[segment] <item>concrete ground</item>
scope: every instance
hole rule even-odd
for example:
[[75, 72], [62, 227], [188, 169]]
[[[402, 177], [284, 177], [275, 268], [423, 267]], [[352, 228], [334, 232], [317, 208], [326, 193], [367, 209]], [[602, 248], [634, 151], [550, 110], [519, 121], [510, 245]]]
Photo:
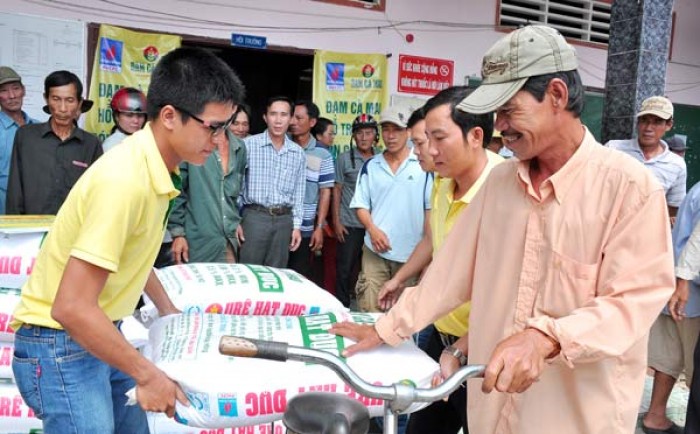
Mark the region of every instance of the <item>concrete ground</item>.
[[[667, 407], [667, 416], [675, 423], [681, 426], [685, 425], [687, 403], [689, 394], [689, 390], [682, 378], [674, 388], [671, 394]], [[637, 427], [635, 434], [643, 434], [641, 427], [641, 421], [648, 408], [650, 399], [653, 380], [652, 376], [647, 376], [645, 384], [645, 388], [640, 410]]]

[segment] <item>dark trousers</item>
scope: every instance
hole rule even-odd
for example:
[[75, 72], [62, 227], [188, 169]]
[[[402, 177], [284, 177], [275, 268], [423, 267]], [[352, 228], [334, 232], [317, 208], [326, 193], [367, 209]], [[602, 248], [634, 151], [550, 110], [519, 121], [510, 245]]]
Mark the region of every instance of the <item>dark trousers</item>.
[[314, 280], [311, 256], [312, 253], [309, 245], [311, 238], [302, 238], [301, 242], [297, 250], [290, 252], [287, 267], [297, 272], [310, 280]]
[[695, 347], [693, 358], [694, 371], [690, 386], [690, 393], [687, 405], [687, 411], [685, 429], [685, 434], [700, 434], [700, 372], [697, 371], [700, 370], [700, 338]]
[[336, 298], [346, 307], [350, 307], [351, 296], [354, 292], [357, 279], [357, 275], [355, 271], [359, 266], [363, 248], [365, 232], [364, 228], [359, 228], [345, 227], [349, 231], [345, 236], [345, 242], [338, 241], [336, 247]]
[[[457, 434], [461, 428], [465, 434], [468, 434], [466, 407], [466, 387], [460, 387], [449, 396], [447, 402], [440, 400], [433, 403], [424, 409], [414, 413], [410, 416], [407, 430], [407, 434]], [[434, 330], [428, 342], [426, 353], [432, 358], [439, 363], [440, 355], [445, 347], [442, 342], [437, 331], [438, 330]]]
[[289, 255], [289, 248], [293, 226], [292, 213], [283, 215], [271, 215], [263, 211], [250, 208], [244, 208], [241, 223], [245, 240], [240, 249], [240, 263], [262, 265], [286, 269]]

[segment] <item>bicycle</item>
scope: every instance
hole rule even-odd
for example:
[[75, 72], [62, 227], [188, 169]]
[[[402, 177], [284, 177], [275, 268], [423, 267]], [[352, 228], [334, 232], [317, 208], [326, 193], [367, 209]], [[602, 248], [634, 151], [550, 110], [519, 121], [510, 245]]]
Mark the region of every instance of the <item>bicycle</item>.
[[[384, 400], [384, 434], [397, 434], [398, 414], [417, 402], [433, 402], [448, 396], [468, 378], [483, 377], [485, 365], [465, 365], [437, 387], [424, 389], [408, 383], [398, 383], [388, 386], [381, 386], [368, 383], [358, 376], [341, 358], [324, 351], [291, 345], [281, 342], [266, 341], [230, 336], [222, 336], [219, 345], [219, 352], [224, 355], [282, 361], [290, 360], [323, 365], [331, 369], [360, 394], [370, 398], [376, 398]], [[289, 401], [283, 419], [288, 434], [367, 434], [369, 427], [369, 412], [361, 403], [349, 397], [335, 393], [317, 392], [307, 392], [296, 396]]]

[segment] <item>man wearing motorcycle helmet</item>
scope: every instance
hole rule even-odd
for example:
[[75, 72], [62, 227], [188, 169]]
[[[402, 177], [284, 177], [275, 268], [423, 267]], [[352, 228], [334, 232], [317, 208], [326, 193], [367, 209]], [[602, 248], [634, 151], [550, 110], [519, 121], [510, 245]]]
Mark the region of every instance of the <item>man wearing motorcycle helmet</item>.
[[365, 232], [364, 226], [358, 220], [356, 212], [348, 207], [354, 195], [358, 174], [365, 161], [374, 156], [374, 148], [379, 140], [378, 122], [370, 114], [359, 114], [352, 123], [350, 149], [338, 156], [336, 163], [336, 172], [332, 208], [333, 226], [338, 241], [336, 260], [336, 296], [345, 306], [349, 307], [357, 276], [353, 276], [353, 271], [359, 264]]
[[146, 121], [146, 98], [145, 94], [136, 88], [129, 87], [125, 87], [118, 90], [114, 95], [110, 104], [112, 115], [115, 125], [110, 133], [112, 133], [102, 144], [104, 152], [106, 152], [120, 142], [126, 137], [143, 128]]

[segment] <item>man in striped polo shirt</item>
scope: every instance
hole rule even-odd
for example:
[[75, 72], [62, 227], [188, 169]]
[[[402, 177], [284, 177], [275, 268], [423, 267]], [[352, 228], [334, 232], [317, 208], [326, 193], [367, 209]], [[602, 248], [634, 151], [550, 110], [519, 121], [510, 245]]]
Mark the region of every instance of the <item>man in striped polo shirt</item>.
[[319, 108], [313, 102], [301, 100], [295, 104], [294, 113], [291, 119], [289, 129], [293, 141], [303, 148], [306, 158], [305, 193], [303, 208], [301, 230], [302, 240], [298, 249], [290, 253], [288, 267], [321, 284], [322, 279], [314, 275], [314, 269], [319, 267], [312, 267], [311, 256], [312, 252], [320, 254], [322, 249], [324, 236], [323, 231], [330, 208], [331, 198], [331, 192], [334, 186], [335, 172], [332, 154], [326, 149], [317, 145], [317, 141], [311, 133], [311, 129], [316, 123], [320, 114]]

